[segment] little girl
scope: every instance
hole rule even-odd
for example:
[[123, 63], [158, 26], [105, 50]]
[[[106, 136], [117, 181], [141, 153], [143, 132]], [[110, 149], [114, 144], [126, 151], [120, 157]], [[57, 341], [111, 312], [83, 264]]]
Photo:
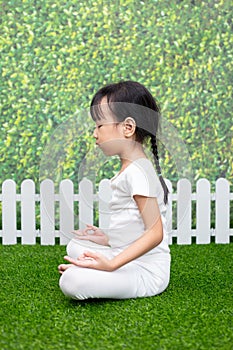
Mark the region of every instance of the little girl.
[[[119, 155], [121, 163], [121, 168], [119, 173], [111, 179], [112, 197], [109, 205], [111, 215], [109, 227], [104, 231], [95, 226], [89, 225], [83, 230], [74, 231], [76, 237], [70, 241], [67, 247], [67, 254], [64, 258], [70, 264], [61, 264], [58, 268], [61, 274], [60, 283], [60, 288], [65, 295], [73, 299], [82, 300], [90, 298], [114, 298], [119, 299], [154, 296], [164, 291], [169, 284], [170, 272], [170, 255], [165, 217], [168, 198], [168, 190], [161, 174], [157, 149], [156, 134], [158, 128], [160, 112], [155, 100], [147, 89], [141, 84], [131, 81], [126, 81], [102, 87], [95, 95], [91, 103], [91, 115], [96, 124], [93, 136], [97, 144], [107, 156]], [[157, 173], [144, 151], [143, 145], [148, 139], [150, 142]]]

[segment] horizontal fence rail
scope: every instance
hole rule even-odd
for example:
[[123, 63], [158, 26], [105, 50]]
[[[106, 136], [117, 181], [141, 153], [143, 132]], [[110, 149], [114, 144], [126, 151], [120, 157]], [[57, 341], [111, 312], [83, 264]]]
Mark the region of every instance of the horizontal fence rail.
[[[59, 186], [59, 193], [55, 193], [53, 180], [45, 179], [40, 185], [40, 194], [35, 194], [35, 183], [31, 179], [22, 181], [20, 194], [16, 194], [16, 183], [12, 180], [7, 180], [3, 182], [0, 198], [2, 215], [2, 227], [0, 234], [3, 245], [15, 244], [19, 242], [23, 244], [35, 244], [39, 241], [41, 245], [54, 245], [58, 240], [61, 245], [66, 245], [73, 236], [72, 231], [79, 228], [84, 228], [87, 223], [99, 225], [103, 230], [108, 227], [110, 215], [108, 206], [111, 196], [110, 180], [105, 179], [100, 182], [98, 192], [94, 194], [92, 181], [84, 178], [79, 184], [79, 193], [75, 195], [72, 180], [62, 180]], [[214, 239], [214, 243], [230, 243], [233, 230], [230, 226], [230, 212], [232, 205], [233, 195], [230, 191], [229, 182], [225, 179], [221, 178], [216, 181], [215, 193], [211, 193], [209, 180], [205, 179], [198, 180], [196, 184], [196, 192], [192, 194], [191, 183], [186, 179], [180, 179], [177, 184], [177, 193], [173, 193], [171, 182], [166, 180], [169, 190], [169, 204], [167, 212], [167, 218], [170, 243], [185, 244], [190, 244], [194, 241], [198, 244], [208, 244]]]

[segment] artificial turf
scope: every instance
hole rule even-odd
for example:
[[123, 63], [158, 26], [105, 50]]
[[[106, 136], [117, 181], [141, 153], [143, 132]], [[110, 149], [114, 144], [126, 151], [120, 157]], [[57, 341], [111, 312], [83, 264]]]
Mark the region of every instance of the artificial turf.
[[171, 281], [167, 290], [159, 296], [147, 298], [126, 300], [92, 300], [83, 302], [71, 301], [62, 294], [58, 286], [59, 275], [57, 271], [57, 265], [62, 262], [66, 247], [57, 245], [53, 246], [25, 246], [21, 245], [5, 246], [0, 245], [0, 254], [1, 260], [0, 271], [1, 277], [0, 300], [0, 350], [41, 349], [89, 350], [128, 349], [136, 350], [163, 349], [175, 350], [192, 349], [219, 349], [233, 350], [233, 339], [232, 314], [233, 309], [232, 286], [232, 270], [233, 244], [221, 245], [212, 243], [208, 245], [171, 246], [172, 260]]

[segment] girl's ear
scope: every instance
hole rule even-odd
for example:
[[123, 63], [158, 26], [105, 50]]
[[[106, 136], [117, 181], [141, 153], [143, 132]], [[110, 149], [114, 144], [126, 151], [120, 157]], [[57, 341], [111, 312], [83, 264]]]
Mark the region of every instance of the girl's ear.
[[126, 137], [130, 137], [134, 135], [136, 128], [136, 123], [134, 119], [130, 117], [127, 117], [124, 121], [123, 126], [124, 124], [124, 136]]

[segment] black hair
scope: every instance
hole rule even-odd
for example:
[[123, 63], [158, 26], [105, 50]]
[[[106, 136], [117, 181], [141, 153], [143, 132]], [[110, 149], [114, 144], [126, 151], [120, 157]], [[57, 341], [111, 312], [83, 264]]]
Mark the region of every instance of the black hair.
[[91, 107], [90, 109], [91, 115], [94, 121], [104, 118], [100, 105], [102, 99], [106, 96], [108, 106], [116, 118], [116, 121], [120, 122], [124, 121], [126, 117], [132, 117], [136, 123], [136, 128], [135, 133], [137, 142], [143, 143], [146, 139], [150, 138], [151, 147], [158, 176], [164, 191], [164, 203], [167, 204], [168, 200], [168, 194], [169, 192], [161, 173], [161, 167], [160, 167], [156, 135], [159, 125], [160, 115], [160, 109], [158, 103], [149, 91], [140, 83], [132, 81], [124, 81], [118, 83], [110, 84], [103, 87], [95, 94], [91, 102]]

